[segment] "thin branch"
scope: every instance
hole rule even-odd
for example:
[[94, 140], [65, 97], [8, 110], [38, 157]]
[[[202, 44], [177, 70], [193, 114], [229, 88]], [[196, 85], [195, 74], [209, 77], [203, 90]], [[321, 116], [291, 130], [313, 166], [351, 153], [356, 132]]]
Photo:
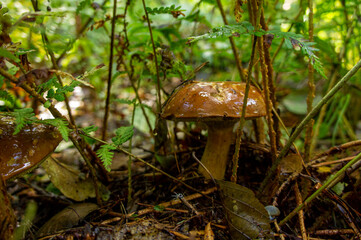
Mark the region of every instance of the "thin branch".
[[[312, 64], [312, 59], [309, 59], [308, 68], [308, 87], [309, 89], [307, 99], [307, 112], [310, 112], [312, 109], [313, 102], [315, 95], [314, 73], [314, 68]], [[311, 150], [312, 138], [314, 121], [315, 120], [311, 119], [306, 128], [306, 132], [304, 144], [304, 160], [306, 163], [309, 162]], [[313, 0], [308, 0], [309, 14], [309, 42], [313, 42], [314, 27], [313, 24]]]
[[146, 7], [145, 0], [142, 0], [144, 10], [147, 22], [151, 40], [152, 44], [154, 59], [156, 69], [157, 85], [157, 110], [159, 114], [161, 111], [161, 87], [159, 71], [157, 56], [157, 55], [154, 42], [152, 30], [148, 13], [146, 9]]
[[[243, 70], [239, 56], [237, 48], [234, 41], [233, 37], [229, 37], [229, 39], [232, 49], [236, 64], [239, 74], [241, 80], [244, 82], [246, 81], [246, 77], [244, 75]], [[228, 25], [228, 22], [222, 5], [221, 0], [217, 0], [217, 4], [222, 16], [223, 21], [225, 25]]]
[[107, 130], [109, 113], [109, 109], [111, 94], [112, 76], [113, 56], [114, 44], [115, 26], [116, 16], [117, 0], [113, 0], [113, 16], [112, 20], [111, 39], [110, 48], [109, 65], [108, 76], [107, 85], [107, 89], [106, 102], [104, 115], [103, 122], [102, 135], [102, 139], [105, 140], [107, 135]]
[[241, 143], [241, 139], [242, 131], [245, 121], [246, 110], [248, 97], [250, 86], [250, 82], [252, 69], [255, 56], [255, 51], [257, 40], [257, 36], [253, 35], [253, 43], [251, 57], [248, 67], [248, 72], [245, 91], [243, 100], [242, 111], [240, 120], [240, 124], [237, 130], [237, 135], [235, 149], [232, 160], [232, 167], [233, 165], [232, 172], [231, 181], [236, 183], [237, 179], [238, 160], [239, 156], [240, 147]]

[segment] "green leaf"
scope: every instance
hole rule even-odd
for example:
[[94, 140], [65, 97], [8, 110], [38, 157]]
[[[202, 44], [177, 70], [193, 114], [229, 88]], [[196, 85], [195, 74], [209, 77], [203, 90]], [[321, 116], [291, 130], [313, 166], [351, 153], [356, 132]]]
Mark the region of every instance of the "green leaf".
[[78, 5], [76, 10], [76, 14], [78, 15], [80, 11], [84, 9], [86, 6], [90, 6], [91, 4], [91, 0], [82, 0]]
[[1, 90], [0, 88], [0, 99], [3, 99], [4, 101], [8, 101], [9, 103], [13, 105], [15, 102], [14, 98], [11, 94], [4, 90]]
[[69, 131], [68, 124], [65, 120], [57, 118], [55, 119], [48, 119], [41, 121], [43, 122], [51, 125], [57, 127], [57, 128], [62, 136], [62, 138], [66, 141], [68, 141]]
[[82, 128], [82, 129], [86, 134], [90, 134], [91, 132], [95, 132], [99, 129], [97, 128], [99, 127], [93, 125], [86, 127]]
[[128, 99], [124, 99], [125, 98], [121, 99], [116, 99], [113, 101], [123, 104], [131, 105], [134, 104], [136, 101], [136, 99], [131, 99], [133, 100]]
[[45, 108], [49, 108], [51, 106], [51, 102], [49, 100], [45, 102], [44, 105]]
[[135, 127], [131, 126], [127, 126], [125, 127], [121, 127], [119, 128], [115, 131], [116, 135], [116, 136], [112, 138], [113, 143], [118, 146], [124, 143], [130, 139], [133, 135], [134, 131], [133, 128]]
[[38, 84], [37, 91], [38, 93], [45, 92], [45, 91], [49, 91], [51, 88], [56, 87], [58, 88], [61, 87], [55, 76], [52, 77], [52, 78], [47, 81], [44, 82], [39, 85]]
[[109, 171], [111, 170], [110, 167], [114, 153], [114, 152], [111, 151], [116, 149], [117, 148], [113, 145], [109, 144], [104, 144], [106, 145], [102, 145], [96, 153], [99, 158], [100, 158], [103, 163], [104, 166], [107, 171]]
[[212, 39], [227, 38], [232, 36], [247, 35], [255, 35], [260, 37], [266, 34], [272, 34], [275, 38], [280, 38], [280, 37], [285, 39], [285, 45], [289, 48], [295, 48], [300, 47], [303, 54], [307, 55], [309, 58], [311, 63], [316, 71], [323, 77], [327, 80], [327, 77], [324, 72], [322, 63], [319, 58], [313, 53], [319, 49], [312, 47], [315, 43], [305, 41], [303, 35], [290, 32], [283, 32], [278, 30], [266, 31], [261, 29], [257, 31], [254, 30], [253, 26], [251, 26], [249, 22], [245, 21], [238, 24], [232, 25], [227, 25], [215, 28], [214, 28], [209, 32], [205, 34], [198, 36], [188, 37], [189, 41], [186, 43], [191, 43], [196, 41], [208, 39]]
[[175, 7], [175, 5], [171, 5], [170, 7], [168, 7], [152, 8], [146, 7], [147, 13], [152, 15], [165, 14], [173, 14], [173, 12], [178, 11], [184, 11], [186, 10], [181, 10], [181, 6]]
[[21, 62], [20, 61], [20, 59], [18, 58], [10, 52], [3, 48], [0, 48], [0, 56], [7, 58], [16, 62], [17, 63]]
[[37, 120], [37, 118], [36, 118], [32, 108], [25, 108], [23, 109], [15, 109], [14, 112], [16, 126], [15, 128], [14, 135], [20, 132], [21, 130], [26, 124]]

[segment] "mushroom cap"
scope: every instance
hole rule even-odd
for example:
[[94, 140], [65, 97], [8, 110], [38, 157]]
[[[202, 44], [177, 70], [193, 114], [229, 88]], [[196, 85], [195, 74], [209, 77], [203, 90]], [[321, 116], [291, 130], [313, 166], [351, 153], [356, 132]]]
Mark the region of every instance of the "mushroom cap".
[[5, 180], [22, 173], [29, 171], [34, 167], [41, 163], [49, 154], [53, 152], [62, 139], [61, 134], [53, 126], [42, 124], [26, 124], [19, 133], [15, 135], [13, 135], [15, 128], [15, 118], [7, 114], [0, 114], [0, 173], [4, 178]]
[[[173, 94], [172, 94], [164, 106], [161, 115], [162, 118], [171, 120], [194, 121], [209, 121], [234, 120], [240, 118], [242, 113], [243, 100], [246, 86], [245, 83], [225, 81], [226, 82], [198, 82], [194, 81], [179, 87]], [[247, 102], [245, 117], [247, 119], [261, 117], [266, 115], [266, 106], [262, 95], [255, 86], [250, 86]]]

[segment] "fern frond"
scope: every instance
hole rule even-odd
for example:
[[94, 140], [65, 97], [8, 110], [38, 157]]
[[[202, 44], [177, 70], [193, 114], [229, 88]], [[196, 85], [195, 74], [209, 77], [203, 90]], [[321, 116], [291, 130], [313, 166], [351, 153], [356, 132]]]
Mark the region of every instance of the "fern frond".
[[285, 44], [288, 48], [292, 48], [299, 47], [302, 51], [302, 53], [309, 57], [311, 63], [314, 67], [317, 72], [323, 77], [327, 79], [327, 77], [324, 72], [322, 64], [318, 57], [313, 53], [319, 49], [312, 47], [315, 43], [305, 41], [303, 35], [290, 32], [283, 32], [278, 30], [266, 31], [261, 29], [256, 32], [254, 28], [251, 23], [245, 21], [238, 24], [232, 25], [227, 25], [215, 28], [205, 34], [198, 36], [189, 37], [188, 43], [190, 43], [201, 40], [212, 39], [227, 38], [232, 36], [249, 35], [255, 35], [259, 37], [267, 34], [271, 34], [277, 38], [285, 38]]
[[108, 171], [112, 170], [110, 168], [114, 154], [115, 153], [111, 151], [116, 149], [117, 148], [113, 145], [111, 144], [106, 144], [104, 145], [103, 145], [98, 149], [96, 153], [97, 155], [101, 160], [106, 170]]
[[116, 136], [112, 138], [113, 143], [118, 146], [124, 143], [130, 139], [133, 135], [134, 131], [133, 128], [135, 127], [131, 126], [127, 126], [125, 127], [121, 127], [116, 130]]
[[98, 129], [98, 127], [93, 125], [87, 127], [85, 127], [81, 129], [85, 132], [83, 133], [90, 134], [92, 132], [96, 132]]
[[15, 100], [13, 96], [8, 92], [4, 90], [1, 90], [0, 88], [0, 99], [5, 100], [3, 101], [8, 101], [9, 103], [13, 105], [15, 102]]
[[15, 124], [16, 124], [14, 133], [13, 134], [15, 135], [21, 131], [21, 130], [26, 124], [37, 120], [37, 118], [36, 118], [32, 108], [25, 108], [23, 109], [15, 109], [13, 115], [14, 113], [15, 119]]
[[174, 14], [174, 12], [181, 12], [186, 10], [181, 10], [181, 6], [177, 6], [177, 8], [174, 4], [169, 7], [152, 8], [146, 7], [147, 12], [152, 15], [165, 14]]
[[70, 128], [69, 130], [68, 125], [68, 124], [65, 120], [57, 118], [55, 119], [50, 119], [42, 120], [43, 123], [46, 123], [56, 127], [62, 136], [62, 138], [66, 141], [68, 141], [69, 135]]

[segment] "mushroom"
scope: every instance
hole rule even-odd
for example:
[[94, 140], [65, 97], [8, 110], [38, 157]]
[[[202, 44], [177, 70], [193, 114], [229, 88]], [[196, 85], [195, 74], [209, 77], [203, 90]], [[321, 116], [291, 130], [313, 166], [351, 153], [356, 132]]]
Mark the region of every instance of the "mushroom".
[[[243, 101], [246, 84], [238, 82], [198, 82], [195, 81], [184, 84], [175, 90], [163, 107], [161, 117], [169, 120], [180, 121], [191, 121], [202, 122], [208, 126], [208, 138], [204, 152], [201, 161], [215, 179], [223, 179], [226, 170], [228, 153], [232, 140], [234, 124], [240, 120], [242, 112]], [[266, 116], [266, 109], [262, 94], [253, 86], [250, 86], [245, 116], [245, 119], [249, 119]], [[207, 178], [209, 178], [207, 171], [200, 165], [198, 171]]]
[[0, 175], [6, 180], [20, 174], [28, 172], [37, 166], [51, 154], [60, 142], [62, 139], [61, 134], [53, 126], [37, 123], [25, 125], [20, 132], [15, 135], [13, 134], [15, 129], [15, 118], [9, 114], [1, 113], [0, 118]]

